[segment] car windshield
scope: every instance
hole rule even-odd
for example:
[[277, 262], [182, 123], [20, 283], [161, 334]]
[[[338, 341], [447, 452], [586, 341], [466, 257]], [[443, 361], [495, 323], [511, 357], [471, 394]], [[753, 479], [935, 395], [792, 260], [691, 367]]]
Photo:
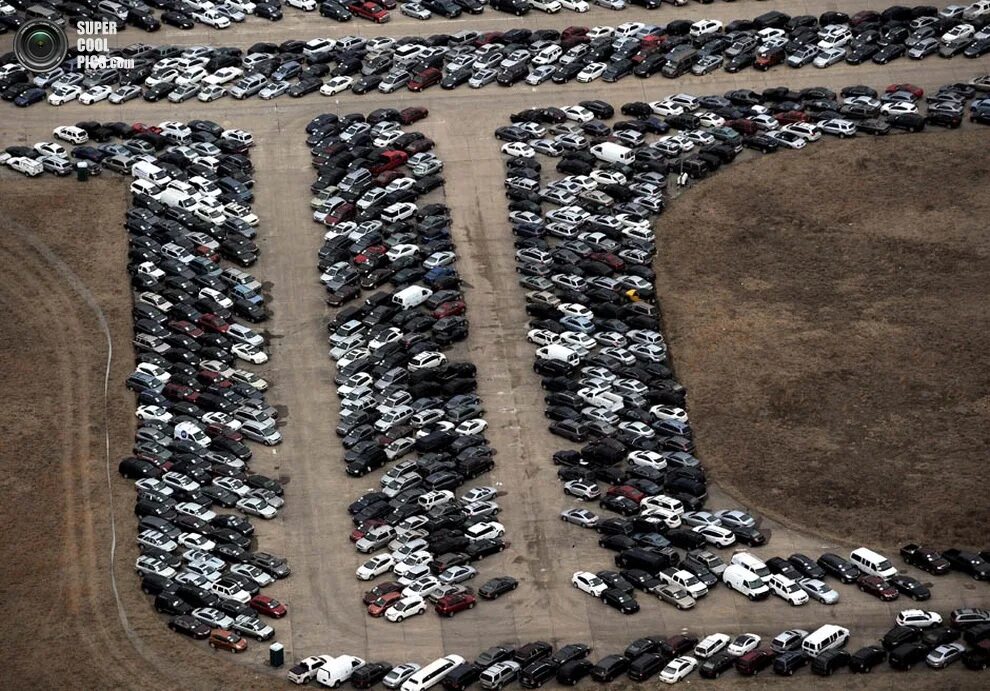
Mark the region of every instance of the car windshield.
[[756, 589], [758, 588], [763, 584], [757, 579], [746, 582], [746, 586], [751, 589]]

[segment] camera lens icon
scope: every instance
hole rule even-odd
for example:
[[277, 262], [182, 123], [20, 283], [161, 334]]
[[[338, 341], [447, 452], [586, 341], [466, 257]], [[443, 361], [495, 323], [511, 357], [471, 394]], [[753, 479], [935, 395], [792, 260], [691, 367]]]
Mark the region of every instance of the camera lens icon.
[[40, 73], [48, 72], [57, 67], [64, 61], [68, 48], [68, 41], [64, 30], [55, 23], [42, 19], [36, 19], [24, 23], [19, 29], [14, 40], [14, 52], [19, 62], [28, 70]]

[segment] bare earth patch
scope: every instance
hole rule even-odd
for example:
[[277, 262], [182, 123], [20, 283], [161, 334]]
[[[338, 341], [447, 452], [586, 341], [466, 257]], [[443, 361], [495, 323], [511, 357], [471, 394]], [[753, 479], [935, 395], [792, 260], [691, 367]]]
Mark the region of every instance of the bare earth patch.
[[688, 389], [690, 411], [701, 453], [717, 480], [746, 501], [819, 531], [858, 542], [889, 545], [916, 538], [943, 547], [958, 543], [984, 549], [990, 502], [985, 483], [990, 434], [990, 254], [987, 131], [969, 131], [814, 144], [811, 151], [781, 154], [738, 164], [687, 192], [661, 220], [658, 288], [677, 373]]
[[[0, 346], [3, 375], [0, 379], [0, 498], [0, 598], [11, 606], [2, 687], [11, 689], [212, 688], [267, 688], [272, 682], [230, 662], [226, 657], [171, 633], [139, 589], [133, 569], [135, 546], [134, 489], [116, 473], [117, 460], [128, 453], [133, 441], [133, 397], [122, 385], [133, 364], [126, 234], [122, 226], [128, 191], [122, 179], [95, 179], [84, 185], [71, 180], [12, 180], [9, 173], [0, 182]], [[130, 633], [122, 626], [110, 581], [109, 554], [111, 540], [104, 433], [104, 379], [108, 347], [96, 315], [32, 240], [39, 240], [73, 271], [104, 312], [112, 335], [114, 357], [109, 380], [108, 414], [111, 449], [111, 472], [118, 542], [116, 578]]]

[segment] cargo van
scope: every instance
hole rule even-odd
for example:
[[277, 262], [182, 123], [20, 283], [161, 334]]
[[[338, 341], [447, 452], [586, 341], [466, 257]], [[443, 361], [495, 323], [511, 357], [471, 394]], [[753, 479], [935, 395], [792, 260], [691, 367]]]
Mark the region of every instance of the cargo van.
[[135, 178], [146, 180], [160, 187], [165, 187], [172, 179], [165, 170], [154, 164], [143, 160], [135, 163], [131, 169], [131, 173]]
[[741, 566], [762, 579], [768, 577], [772, 574], [766, 564], [748, 552], [738, 552], [731, 557], [730, 564]]
[[199, 204], [199, 200], [195, 197], [184, 191], [172, 187], [168, 187], [159, 194], [158, 200], [170, 207], [182, 209], [188, 211], [193, 211]]
[[822, 626], [805, 638], [802, 644], [802, 650], [810, 657], [817, 657], [827, 650], [844, 648], [849, 638], [849, 630], [833, 624], [827, 624]]
[[428, 299], [434, 292], [430, 289], [417, 285], [413, 285], [395, 293], [392, 297], [392, 302], [396, 305], [403, 309], [412, 309], [420, 305]]
[[536, 352], [536, 358], [562, 361], [572, 366], [580, 365], [581, 359], [577, 352], [565, 346], [555, 344], [551, 344], [540, 348]]
[[465, 662], [464, 658], [455, 654], [451, 654], [436, 660], [414, 674], [401, 685], [401, 691], [424, 691], [438, 684], [455, 668]]
[[882, 578], [889, 578], [897, 574], [897, 570], [888, 559], [877, 553], [865, 547], [861, 547], [854, 550], [850, 553], [850, 561], [864, 572], [870, 575], [878, 576]]
[[607, 163], [619, 163], [623, 165], [632, 165], [635, 159], [634, 151], [627, 147], [611, 142], [604, 142], [592, 146], [589, 151], [600, 161]]
[[733, 563], [726, 568], [722, 575], [722, 579], [728, 587], [746, 596], [751, 600], [759, 600], [766, 599], [771, 591], [761, 578], [743, 566]]
[[366, 662], [362, 659], [351, 655], [342, 655], [328, 661], [317, 671], [316, 680], [319, 684], [329, 687], [336, 687], [349, 680], [355, 670], [365, 666]]

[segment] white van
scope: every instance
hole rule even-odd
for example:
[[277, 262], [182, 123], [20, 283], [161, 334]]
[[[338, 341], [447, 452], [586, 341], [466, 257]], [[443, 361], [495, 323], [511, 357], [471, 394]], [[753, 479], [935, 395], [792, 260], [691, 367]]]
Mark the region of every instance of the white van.
[[169, 183], [171, 179], [167, 172], [155, 164], [143, 160], [135, 163], [131, 170], [132, 176], [138, 179], [142, 179], [151, 182], [160, 187], [163, 187]]
[[577, 352], [568, 347], [556, 344], [551, 344], [540, 348], [536, 352], [537, 358], [545, 360], [556, 360], [564, 362], [572, 366], [576, 366], [580, 364], [581, 359]]
[[887, 558], [865, 547], [861, 547], [854, 550], [850, 553], [850, 561], [867, 574], [877, 576], [884, 578], [889, 578], [897, 574], [897, 570]]
[[393, 303], [403, 309], [411, 309], [420, 305], [428, 299], [434, 292], [430, 289], [417, 285], [413, 285], [395, 293], [392, 297]]
[[162, 194], [162, 190], [155, 184], [145, 179], [134, 179], [130, 185], [130, 192], [134, 195], [142, 194], [157, 199]]
[[625, 165], [631, 165], [635, 159], [634, 152], [629, 148], [613, 142], [603, 142], [590, 147], [590, 152], [599, 160], [608, 163], [619, 163]]
[[451, 654], [436, 660], [417, 672], [402, 684], [399, 691], [424, 691], [438, 684], [456, 667], [464, 663], [465, 659], [459, 655]]
[[731, 558], [730, 563], [741, 567], [762, 578], [767, 578], [772, 574], [764, 562], [747, 552], [737, 552]]
[[27, 157], [13, 157], [7, 160], [7, 164], [11, 169], [21, 173], [29, 177], [34, 177], [40, 175], [44, 172], [44, 166], [40, 161]]
[[762, 600], [769, 596], [770, 590], [761, 578], [742, 566], [734, 563], [727, 566], [722, 575], [722, 579], [726, 586], [746, 596], [751, 600]]
[[211, 439], [203, 430], [199, 425], [193, 422], [182, 422], [175, 426], [174, 431], [174, 439], [188, 441], [195, 444], [201, 448], [205, 448], [209, 446]]
[[316, 677], [316, 681], [322, 685], [330, 687], [336, 687], [349, 680], [355, 670], [365, 666], [366, 662], [361, 658], [349, 655], [342, 655], [328, 661], [324, 666], [317, 671]]
[[[158, 198], [162, 203], [170, 207], [184, 209], [182, 210], [193, 211], [199, 204], [199, 200], [186, 192], [172, 187], [168, 187], [161, 192]], [[134, 181], [136, 183], [142, 181]]]
[[817, 657], [827, 650], [844, 648], [847, 643], [850, 633], [848, 629], [832, 624], [827, 624], [822, 626], [805, 638], [802, 643], [802, 651], [810, 657]]

